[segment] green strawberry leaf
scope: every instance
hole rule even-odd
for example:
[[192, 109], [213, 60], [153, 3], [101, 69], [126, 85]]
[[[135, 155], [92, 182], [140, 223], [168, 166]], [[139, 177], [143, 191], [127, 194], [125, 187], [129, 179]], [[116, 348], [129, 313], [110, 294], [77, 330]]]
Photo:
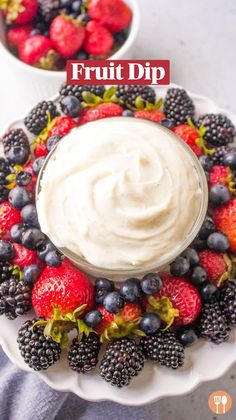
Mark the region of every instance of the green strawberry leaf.
[[[116, 90], [117, 90], [115, 86], [113, 86], [109, 88], [104, 92], [103, 98], [105, 102], [110, 102], [111, 98], [116, 94]], [[116, 99], [118, 99], [117, 97]]]

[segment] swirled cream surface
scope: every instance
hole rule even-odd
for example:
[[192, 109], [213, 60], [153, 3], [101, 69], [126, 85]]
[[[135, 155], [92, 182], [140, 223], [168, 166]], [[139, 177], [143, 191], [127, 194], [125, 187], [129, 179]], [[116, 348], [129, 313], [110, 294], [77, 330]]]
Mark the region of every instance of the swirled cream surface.
[[43, 173], [37, 204], [39, 220], [43, 232], [48, 235], [58, 248], [66, 248], [92, 264], [102, 268], [119, 269], [143, 266], [157, 262], [163, 255], [171, 254], [190, 232], [199, 212], [202, 192], [192, 156], [174, 135], [157, 124], [139, 119], [122, 117], [99, 120], [74, 129], [60, 142], [47, 164]]

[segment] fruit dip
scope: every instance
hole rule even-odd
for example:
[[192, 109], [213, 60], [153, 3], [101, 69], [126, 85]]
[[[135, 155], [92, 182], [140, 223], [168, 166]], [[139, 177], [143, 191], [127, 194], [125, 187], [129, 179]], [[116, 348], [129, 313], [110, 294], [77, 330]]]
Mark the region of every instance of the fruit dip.
[[59, 249], [67, 249], [96, 267], [107, 268], [116, 270], [155, 264], [163, 256], [173, 255], [173, 251], [184, 241], [191, 231], [199, 213], [203, 194], [193, 154], [186, 145], [169, 130], [153, 122], [132, 118], [117, 117], [95, 121], [74, 129], [61, 140], [44, 167], [37, 202], [38, 215], [41, 228]]

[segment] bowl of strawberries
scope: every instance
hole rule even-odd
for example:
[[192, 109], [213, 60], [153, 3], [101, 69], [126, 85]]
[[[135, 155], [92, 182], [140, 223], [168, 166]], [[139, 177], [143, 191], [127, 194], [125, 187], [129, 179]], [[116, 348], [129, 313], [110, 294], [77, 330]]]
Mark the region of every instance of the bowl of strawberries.
[[[93, 401], [109, 400], [128, 405], [143, 405], [164, 397], [188, 393], [202, 382], [220, 377], [235, 361], [236, 339], [235, 221], [236, 215], [235, 180], [236, 168], [235, 130], [236, 117], [207, 98], [190, 93], [175, 85], [169, 87], [117, 86], [105, 94], [104, 87], [78, 86], [72, 91], [72, 86], [63, 85], [57, 98], [40, 102], [21, 119], [12, 123], [1, 136], [3, 153], [0, 162], [1, 175], [0, 210], [0, 343], [8, 356], [19, 367], [27, 371], [35, 371], [45, 382], [56, 390], [73, 392], [82, 398]], [[91, 278], [64, 256], [41, 230], [38, 220], [35, 199], [35, 187], [46, 158], [61, 139], [78, 126], [103, 118], [121, 117], [148, 119], [173, 131], [197, 155], [206, 175], [209, 202], [207, 215], [195, 239], [163, 272], [153, 271], [141, 276], [125, 278], [117, 285], [112, 277]], [[85, 102], [87, 91], [95, 100], [92, 106]], [[188, 180], [182, 178], [183, 188]]]
[[122, 59], [132, 57], [132, 52], [139, 25], [139, 9], [137, 0], [19, 0], [0, 1], [0, 54], [14, 73], [15, 77], [19, 78], [19, 83], [24, 84], [33, 100], [39, 100], [56, 94], [61, 84], [66, 78], [65, 68], [67, 59], [85, 60], [90, 59]]

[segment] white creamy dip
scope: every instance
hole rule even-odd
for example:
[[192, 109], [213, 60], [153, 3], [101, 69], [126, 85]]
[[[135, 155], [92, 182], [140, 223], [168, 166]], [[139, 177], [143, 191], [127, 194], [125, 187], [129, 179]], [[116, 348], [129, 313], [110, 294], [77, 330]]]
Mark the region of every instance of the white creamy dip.
[[46, 166], [43, 175], [37, 203], [38, 215], [42, 231], [47, 234], [58, 248], [65, 248], [84, 258], [88, 262], [99, 267], [115, 269], [120, 269], [145, 266], [156, 262], [161, 256], [169, 254], [184, 240], [191, 230], [199, 212], [202, 192], [193, 159], [184, 146], [172, 133], [164, 129], [158, 124], [136, 118], [110, 118], [96, 121], [74, 129], [61, 141]]

